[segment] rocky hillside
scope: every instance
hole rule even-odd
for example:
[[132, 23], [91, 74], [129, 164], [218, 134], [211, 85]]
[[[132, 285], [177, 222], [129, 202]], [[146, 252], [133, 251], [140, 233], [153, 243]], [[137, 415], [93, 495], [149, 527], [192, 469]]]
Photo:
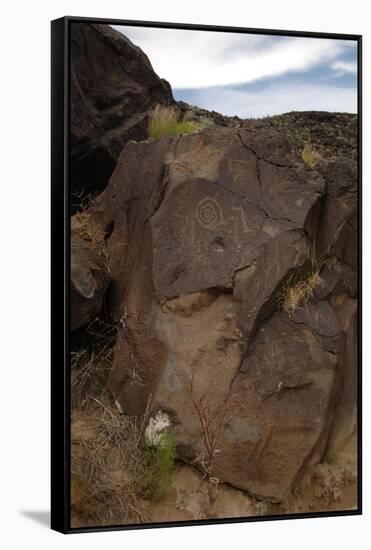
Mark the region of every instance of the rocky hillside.
[[[353, 115], [330, 113], [291, 113], [261, 120], [230, 119], [180, 104], [179, 111], [195, 119], [206, 117], [212, 123], [188, 135], [170, 136], [160, 140], [146, 139], [148, 108], [155, 102], [173, 101], [169, 86], [155, 75], [146, 56], [126, 39], [100, 25], [86, 25], [74, 31], [74, 47], [80, 51], [73, 66], [75, 102], [72, 113], [74, 189], [107, 186], [88, 209], [72, 217], [72, 327], [80, 346], [87, 326], [98, 316], [117, 328], [106, 388], [121, 413], [139, 418], [145, 415], [154, 422], [160, 413], [167, 416], [167, 431], [175, 437], [177, 457], [202, 473], [269, 503], [283, 502], [299, 487], [304, 477], [329, 456], [341, 467], [355, 470], [356, 452], [357, 181], [356, 148], [356, 121]], [[94, 56], [82, 47], [85, 39], [99, 53]], [[90, 180], [90, 169], [98, 178]]]
[[326, 159], [335, 159], [342, 156], [350, 157], [355, 160], [357, 159], [357, 116], [345, 113], [313, 112], [293, 112], [272, 117], [269, 119], [273, 126], [285, 133], [290, 142], [293, 147], [300, 151], [308, 144], [322, 157]]

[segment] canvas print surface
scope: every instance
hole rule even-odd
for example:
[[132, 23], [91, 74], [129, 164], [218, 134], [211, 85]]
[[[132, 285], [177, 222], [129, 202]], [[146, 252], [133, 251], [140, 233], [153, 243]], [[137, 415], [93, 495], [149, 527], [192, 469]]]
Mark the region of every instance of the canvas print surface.
[[358, 276], [357, 237], [357, 41], [340, 39], [108, 25], [72, 22], [70, 42], [71, 388], [71, 527], [91, 527], [355, 510], [357, 505], [357, 302]]

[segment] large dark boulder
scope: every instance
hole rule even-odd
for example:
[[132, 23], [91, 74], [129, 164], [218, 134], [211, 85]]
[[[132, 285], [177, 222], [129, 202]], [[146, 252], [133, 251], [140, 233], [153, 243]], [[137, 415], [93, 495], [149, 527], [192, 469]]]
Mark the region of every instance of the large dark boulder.
[[70, 129], [71, 151], [71, 191], [76, 192], [92, 192], [103, 189], [107, 184], [123, 146], [129, 139], [142, 140], [146, 138], [149, 108], [158, 103], [167, 103], [173, 101], [170, 85], [156, 75], [147, 56], [127, 38], [107, 25], [103, 25], [73, 22], [71, 26], [71, 124]]
[[[212, 473], [221, 480], [273, 501], [281, 501], [299, 482], [309, 467], [321, 460], [330, 436], [335, 412], [342, 402], [348, 411], [352, 405], [352, 394], [343, 390], [342, 382], [351, 378], [354, 334], [339, 317], [339, 293], [349, 295], [350, 287], [345, 284], [345, 268], [351, 269], [352, 248], [343, 232], [353, 230], [355, 171], [342, 169], [334, 162], [324, 165], [321, 172], [307, 167], [283, 131], [266, 121], [252, 121], [240, 128], [214, 127], [183, 136], [169, 137], [159, 141], [129, 142], [123, 149], [109, 184], [90, 210], [91, 221], [104, 233], [108, 269], [112, 280], [106, 306], [119, 327], [115, 358], [107, 386], [121, 411], [141, 417], [149, 403], [149, 413], [154, 416], [160, 410], [168, 414], [177, 443], [179, 457], [205, 468], [205, 431], [200, 418], [200, 406], [209, 419], [219, 419]], [[323, 282], [306, 306], [290, 316], [279, 308], [280, 291], [292, 273], [300, 273], [308, 263], [308, 247], [316, 236], [330, 254], [322, 269]]]

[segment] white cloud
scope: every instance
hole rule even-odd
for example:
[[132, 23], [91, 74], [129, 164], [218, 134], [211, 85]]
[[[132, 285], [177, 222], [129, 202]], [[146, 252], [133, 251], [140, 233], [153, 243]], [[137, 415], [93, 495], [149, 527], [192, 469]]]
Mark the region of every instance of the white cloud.
[[225, 88], [215, 88], [194, 91], [192, 95], [192, 103], [210, 110], [215, 110], [226, 115], [237, 115], [243, 118], [264, 116], [293, 111], [308, 111], [315, 110], [320, 111], [357, 113], [357, 94], [355, 89], [324, 85], [296, 84], [294, 94], [292, 86], [285, 84], [270, 87], [257, 91], [244, 91]]
[[349, 73], [356, 74], [357, 72], [357, 63], [356, 61], [352, 62], [342, 61], [337, 61], [331, 64], [331, 68], [338, 72], [340, 74]]
[[266, 35], [256, 35], [214, 32], [116, 26], [115, 28], [127, 36], [147, 54], [155, 70], [159, 76], [168, 80], [173, 88], [191, 89], [250, 82], [263, 77], [275, 76], [292, 71], [303, 71], [312, 67], [319, 63], [335, 61], [338, 56], [350, 46], [349, 42], [339, 40], [295, 37], [274, 37]]

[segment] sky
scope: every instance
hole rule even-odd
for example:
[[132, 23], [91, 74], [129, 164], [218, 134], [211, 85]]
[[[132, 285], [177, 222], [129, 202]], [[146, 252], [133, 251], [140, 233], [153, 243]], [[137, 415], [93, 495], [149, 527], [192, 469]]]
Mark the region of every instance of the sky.
[[147, 54], [156, 73], [170, 82], [175, 99], [231, 116], [236, 115], [242, 118], [259, 117], [293, 111], [319, 110], [357, 113], [357, 42], [348, 40], [261, 35], [184, 30], [114, 26]]

